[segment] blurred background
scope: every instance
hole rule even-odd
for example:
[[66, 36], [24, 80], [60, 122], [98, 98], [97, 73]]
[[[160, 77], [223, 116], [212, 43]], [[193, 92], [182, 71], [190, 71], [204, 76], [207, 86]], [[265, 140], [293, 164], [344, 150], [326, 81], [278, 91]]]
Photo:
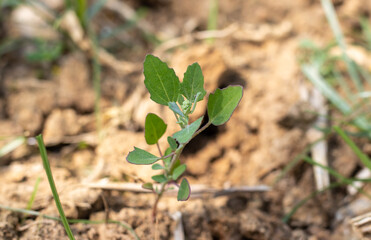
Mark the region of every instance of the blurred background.
[[[134, 146], [156, 153], [156, 147], [146, 145], [144, 137], [144, 121], [147, 113], [152, 112], [162, 117], [168, 125], [166, 134], [170, 135], [178, 130], [171, 112], [151, 101], [144, 85], [143, 62], [146, 54], [154, 54], [173, 68], [181, 81], [188, 65], [198, 61], [202, 69], [207, 93], [231, 84], [244, 86], [244, 97], [229, 122], [221, 126], [211, 126], [186, 147], [181, 160], [187, 164], [186, 175], [192, 186], [203, 186], [200, 194], [181, 204], [170, 196], [159, 203], [158, 239], [366, 239], [371, 235], [369, 217], [371, 209], [371, 159], [371, 121], [370, 117], [371, 77], [371, 0], [295, 0], [195, 0], [181, 1], [159, 0], [0, 0], [0, 239], [66, 239], [63, 226], [55, 220], [48, 220], [39, 215], [58, 216], [34, 137], [43, 134], [54, 176], [67, 217], [71, 219], [89, 219], [87, 223], [71, 224], [76, 239], [132, 239], [131, 232], [118, 224], [94, 224], [90, 221], [110, 219], [127, 222], [141, 239], [153, 239], [154, 227], [149, 217], [155, 196], [138, 192], [143, 181], [150, 181], [154, 171], [149, 167], [131, 165], [124, 159]], [[206, 114], [205, 99], [191, 117], [192, 121]], [[16, 209], [34, 210], [33, 214], [18, 213]], [[167, 143], [164, 137], [159, 145], [165, 150]]]

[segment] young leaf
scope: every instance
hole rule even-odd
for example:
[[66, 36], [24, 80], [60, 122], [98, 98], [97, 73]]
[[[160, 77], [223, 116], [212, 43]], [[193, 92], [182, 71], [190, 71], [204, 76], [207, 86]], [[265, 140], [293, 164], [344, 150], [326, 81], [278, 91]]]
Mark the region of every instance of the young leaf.
[[188, 181], [184, 178], [181, 183], [178, 191], [177, 200], [180, 201], [185, 201], [189, 199], [190, 195], [190, 187]]
[[174, 138], [173, 138], [169, 136], [168, 136], [167, 140], [171, 149], [174, 150], [176, 150], [178, 146]]
[[152, 165], [152, 170], [161, 170], [165, 168], [161, 165], [156, 163], [157, 164]]
[[200, 93], [198, 96], [197, 101], [201, 101], [204, 97], [206, 95], [206, 91], [205, 91], [203, 86], [204, 84], [204, 77], [203, 77], [201, 68], [198, 63], [193, 63], [195, 64], [189, 65], [185, 73], [183, 81], [181, 84], [181, 92], [190, 102], [194, 102], [196, 96], [199, 91]]
[[175, 113], [183, 117], [184, 117], [184, 115], [182, 111], [180, 109], [178, 105], [174, 102], [169, 102], [169, 103], [168, 105], [171, 110]]
[[173, 180], [177, 180], [184, 172], [186, 169], [186, 165], [184, 164], [179, 165], [177, 168], [174, 169], [172, 176]]
[[142, 183], [142, 188], [150, 190], [153, 190], [153, 184], [148, 182], [143, 184]]
[[134, 150], [129, 153], [127, 157], [127, 161], [134, 164], [143, 165], [149, 165], [154, 163], [160, 159], [160, 158], [142, 149], [134, 147]]
[[180, 143], [186, 143], [192, 138], [193, 134], [197, 131], [201, 124], [203, 117], [201, 117], [195, 121], [189, 125], [188, 125], [183, 129], [173, 134], [173, 137]]
[[166, 182], [167, 180], [167, 178], [162, 174], [158, 175], [156, 175], [152, 176], [152, 179], [157, 182], [160, 183]]
[[210, 94], [207, 106], [208, 115], [209, 117], [209, 121], [214, 125], [221, 125], [228, 121], [241, 99], [242, 97], [242, 86], [230, 86], [223, 89], [218, 89], [212, 94]]
[[146, 87], [150, 93], [151, 97], [150, 98], [155, 102], [167, 106], [169, 102], [177, 102], [180, 91], [180, 82], [173, 69], [169, 68], [166, 63], [163, 62], [158, 58], [152, 55], [147, 55], [144, 62], [144, 72], [145, 78], [144, 82]]
[[145, 122], [145, 137], [147, 144], [152, 145], [152, 144], [156, 144], [161, 137], [165, 133], [167, 126], [162, 119], [155, 114], [151, 113], [148, 113], [146, 117]]

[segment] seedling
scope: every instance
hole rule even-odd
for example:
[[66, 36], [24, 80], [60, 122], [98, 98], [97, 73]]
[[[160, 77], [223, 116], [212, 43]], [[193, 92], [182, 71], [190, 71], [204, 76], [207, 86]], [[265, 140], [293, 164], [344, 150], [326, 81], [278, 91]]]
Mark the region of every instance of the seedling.
[[159, 157], [142, 149], [134, 147], [134, 150], [129, 153], [127, 157], [127, 161], [133, 164], [144, 165], [152, 165], [152, 169], [158, 171], [162, 171], [161, 174], [152, 175], [152, 179], [157, 183], [144, 183], [142, 187], [152, 191], [156, 194], [156, 198], [153, 208], [153, 221], [156, 217], [156, 211], [158, 203], [164, 192], [174, 185], [178, 188], [178, 192], [177, 197], [178, 201], [185, 201], [189, 198], [191, 191], [189, 183], [186, 178], [182, 178], [182, 174], [186, 171], [186, 165], [180, 162], [180, 156], [185, 146], [196, 136], [212, 124], [216, 126], [221, 125], [228, 121], [241, 99], [243, 90], [241, 86], [229, 86], [223, 89], [218, 89], [209, 95], [207, 106], [208, 117], [208, 121], [204, 126], [200, 128], [203, 118], [202, 116], [190, 124], [189, 115], [193, 113], [198, 102], [204, 99], [206, 92], [203, 87], [204, 83], [204, 78], [200, 67], [198, 63], [194, 63], [188, 67], [184, 75], [184, 80], [180, 82], [174, 71], [158, 58], [152, 55], [147, 55], [144, 62], [145, 85], [150, 94], [150, 98], [156, 103], [167, 106], [174, 113], [177, 123], [182, 129], [167, 138], [169, 146], [163, 154], [159, 145], [159, 140], [166, 131], [167, 125], [160, 117], [153, 113], [149, 113], [146, 117], [145, 122], [145, 139], [148, 145], [156, 144], [159, 152]]

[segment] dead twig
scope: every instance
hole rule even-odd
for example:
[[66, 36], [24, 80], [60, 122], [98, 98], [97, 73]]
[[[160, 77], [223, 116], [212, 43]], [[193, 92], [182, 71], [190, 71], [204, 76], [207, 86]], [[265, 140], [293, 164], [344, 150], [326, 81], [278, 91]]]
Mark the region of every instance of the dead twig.
[[171, 216], [174, 221], [175, 221], [176, 225], [174, 231], [174, 239], [177, 240], [183, 240], [185, 239], [184, 228], [182, 222], [182, 213], [179, 211], [178, 211], [171, 215]]
[[[311, 98], [308, 100], [313, 107], [319, 114], [314, 124], [317, 127], [322, 128], [326, 128], [328, 124], [326, 117], [328, 113], [326, 104], [326, 100], [322, 94], [317, 89], [313, 89]], [[315, 161], [325, 166], [328, 166], [327, 151], [327, 143], [325, 139], [312, 146], [311, 151], [312, 156]], [[328, 171], [318, 166], [313, 166], [313, 169], [315, 177], [316, 185], [316, 189], [319, 190], [328, 187], [330, 184], [330, 179]], [[317, 139], [324, 138], [325, 133], [322, 132], [314, 128], [312, 128], [307, 132], [307, 136], [310, 142], [315, 142]]]
[[[206, 194], [210, 194], [216, 197], [237, 194], [249, 193], [266, 192], [272, 189], [268, 186], [264, 185], [252, 186], [245, 186], [233, 187], [226, 189], [219, 189], [206, 186], [207, 185], [194, 184], [192, 187], [192, 198], [199, 198]], [[114, 183], [103, 180], [101, 181], [96, 183], [88, 183], [84, 184], [85, 187], [104, 190], [126, 191], [130, 192], [141, 193], [152, 193], [152, 191], [142, 188], [142, 184], [132, 183]], [[178, 191], [169, 189], [165, 194], [172, 195], [176, 195]]]
[[[86, 37], [82, 28], [76, 15], [73, 11], [67, 11], [64, 15], [61, 21], [61, 28], [68, 33], [72, 40], [78, 47], [84, 51], [89, 53], [90, 56], [93, 56], [94, 52], [94, 45], [90, 39]], [[115, 70], [118, 74], [126, 74], [140, 69], [139, 65], [126, 61], [117, 59], [112, 55], [102, 48], [98, 48], [97, 51], [98, 58], [100, 63]]]
[[102, 191], [100, 195], [103, 203], [105, 214], [105, 221], [107, 225], [108, 219], [109, 221], [109, 216], [110, 210], [108, 204], [108, 203], [105, 196], [104, 197], [104, 192], [103, 193]]
[[227, 27], [221, 30], [215, 30], [203, 31], [187, 34], [183, 36], [171, 39], [161, 44], [157, 47], [155, 51], [155, 55], [160, 55], [164, 52], [170, 49], [194, 42], [196, 40], [202, 40], [212, 38], [224, 38], [230, 35], [238, 29], [238, 25], [236, 24], [232, 24]]
[[[125, 2], [117, 0], [109, 0], [105, 3], [104, 7], [112, 11], [117, 13], [125, 20], [133, 20], [137, 18], [137, 16], [136, 11], [129, 6]], [[146, 33], [151, 32], [153, 32], [151, 25], [146, 22], [147, 21], [141, 20], [136, 23], [136, 28], [137, 28]]]
[[360, 239], [370, 239], [368, 238], [371, 234], [371, 212], [364, 214], [353, 218], [349, 221], [352, 226], [353, 231], [355, 232]]
[[55, 221], [47, 219], [40, 219], [42, 220], [37, 220], [27, 224], [19, 227], [18, 230], [22, 232], [23, 231], [25, 231], [35, 225], [39, 225], [40, 223], [40, 225], [51, 224], [55, 222]]
[[202, 31], [191, 33], [175, 38], [166, 41], [157, 47], [154, 54], [160, 55], [164, 52], [173, 48], [192, 43], [197, 40], [203, 40], [211, 38], [225, 38], [229, 36], [238, 41], [261, 42], [267, 39], [274, 38], [282, 38], [288, 35], [292, 30], [292, 23], [285, 21], [277, 25], [265, 24], [246, 24], [240, 25], [234, 23], [225, 28], [220, 30], [216, 30]]

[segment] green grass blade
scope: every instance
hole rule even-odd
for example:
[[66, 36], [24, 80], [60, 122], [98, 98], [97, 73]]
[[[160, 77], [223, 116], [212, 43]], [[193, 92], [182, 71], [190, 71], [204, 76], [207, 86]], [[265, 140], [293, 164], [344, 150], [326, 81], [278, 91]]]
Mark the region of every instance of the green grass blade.
[[54, 199], [62, 221], [63, 225], [68, 236], [70, 240], [74, 240], [75, 239], [70, 228], [66, 217], [63, 210], [56, 187], [54, 181], [49, 163], [45, 147], [42, 136], [41, 134], [36, 137], [39, 147], [40, 153], [43, 163], [43, 164], [48, 180]]
[[75, 12], [79, 19], [82, 26], [85, 27], [87, 20], [86, 22], [87, 5], [87, 1], [85, 0], [74, 0], [73, 2], [75, 3], [74, 8]]
[[276, 178], [274, 181], [274, 185], [275, 184], [278, 182], [292, 169], [300, 162], [301, 162], [302, 158], [305, 153], [309, 152], [310, 148], [311, 147], [307, 147], [303, 152], [295, 156], [296, 157], [292, 160], [286, 165], [285, 166], [282, 171]]
[[339, 134], [339, 135], [347, 144], [353, 151], [365, 166], [371, 170], [371, 162], [370, 158], [360, 150], [357, 146], [348, 136], [340, 127], [336, 126], [333, 127], [334, 131]]
[[[321, 91], [323, 95], [345, 115], [348, 115], [352, 113], [352, 109], [344, 99], [338, 94], [334, 88], [325, 81], [319, 73], [318, 67], [314, 65], [305, 64], [301, 66], [304, 74], [313, 84], [317, 88]], [[371, 130], [371, 126], [369, 122], [364, 117], [360, 116], [354, 119], [354, 124], [362, 130], [369, 131], [367, 135], [371, 138], [371, 132], [368, 130]]]
[[307, 163], [321, 167], [323, 169], [327, 170], [332, 176], [336, 177], [339, 181], [350, 185], [356, 189], [361, 193], [365, 195], [369, 198], [371, 199], [371, 195], [368, 194], [361, 189], [353, 185], [354, 182], [371, 182], [371, 178], [359, 179], [361, 178], [347, 178], [342, 175], [335, 170], [327, 166], [321, 164], [315, 161], [311, 158], [310, 157], [307, 157], [303, 158]]
[[87, 13], [87, 17], [88, 21], [91, 21], [98, 12], [100, 12], [107, 1], [108, 0], [98, 0], [96, 1], [88, 8]]
[[358, 178], [349, 178], [347, 179], [353, 182], [365, 182], [367, 183], [371, 182], [371, 178], [366, 178], [362, 179]]
[[351, 112], [351, 108], [347, 103], [336, 91], [336, 90], [323, 79], [319, 72], [319, 71], [318, 67], [314, 65], [313, 65], [306, 64], [302, 65], [302, 70], [308, 79], [312, 82], [314, 86], [320, 90], [324, 96], [332, 102], [342, 113], [346, 115], [350, 113]]
[[346, 45], [343, 34], [338, 21], [335, 10], [330, 0], [321, 0], [321, 3], [326, 15], [328, 21], [335, 37], [338, 45], [340, 48], [342, 52], [342, 57], [345, 62], [350, 76], [355, 86], [358, 91], [362, 91], [363, 89], [362, 83], [356, 68], [353, 61], [350, 59], [346, 52]]
[[358, 70], [362, 76], [366, 81], [369, 86], [371, 87], [371, 76], [370, 72], [363, 67], [357, 64], [356, 67], [357, 65]]
[[26, 209], [30, 210], [31, 209], [33, 204], [35, 200], [39, 185], [40, 181], [41, 181], [41, 177], [38, 177], [36, 180], [33, 191], [29, 200], [27, 204], [27, 205]]
[[292, 208], [290, 212], [285, 215], [282, 220], [285, 223], [287, 223], [290, 219], [296, 212], [299, 208], [303, 206], [307, 201], [320, 194], [330, 189], [336, 188], [344, 185], [345, 184], [341, 182], [331, 183], [328, 187], [326, 187], [320, 190], [315, 191], [310, 194], [306, 197], [300, 201]]
[[16, 138], [4, 146], [0, 149], [0, 157], [2, 157], [7, 154], [11, 152], [26, 142], [26, 138], [24, 137], [18, 137]]
[[369, 18], [363, 17], [360, 19], [361, 29], [362, 27], [362, 32], [364, 36], [364, 37], [366, 40], [368, 45], [368, 49], [371, 50], [371, 29], [368, 19]]
[[219, 4], [219, 0], [209, 0], [209, 5], [210, 5], [209, 9], [208, 20], [207, 30], [216, 30], [217, 28], [218, 14]]
[[100, 104], [101, 96], [101, 66], [99, 58], [99, 47], [96, 35], [91, 26], [89, 25], [88, 24], [87, 29], [88, 35], [91, 42], [92, 50], [92, 65], [93, 71], [92, 75], [93, 81], [93, 87], [95, 95], [94, 108], [94, 112], [96, 120], [96, 128], [98, 133], [99, 139], [100, 141], [102, 137], [102, 123], [101, 108]]
[[[209, 0], [209, 2], [210, 8], [209, 6], [208, 21], [207, 30], [216, 30], [217, 28], [218, 19], [219, 5], [219, 0]], [[214, 42], [214, 38], [211, 38], [207, 39], [207, 42], [211, 44]]]
[[293, 160], [292, 160], [284, 167], [282, 171], [276, 179], [275, 178], [274, 184], [275, 184], [279, 181], [293, 168], [307, 155], [313, 146], [317, 144], [317, 143], [326, 139], [327, 135], [326, 133], [326, 136], [320, 138], [312, 143], [307, 145], [303, 151], [295, 156]]
[[[331, 168], [321, 164], [315, 161], [311, 158], [306, 156], [304, 159], [303, 157], [304, 161], [305, 161], [313, 165], [315, 165], [320, 167], [323, 169], [327, 170], [331, 175], [335, 177], [341, 182], [347, 185], [349, 185], [356, 189], [357, 191], [358, 192], [364, 195], [370, 199], [371, 199], [371, 195], [366, 192], [360, 188], [354, 185], [353, 183], [359, 181], [359, 180], [355, 178], [356, 179], [351, 178], [347, 178], [342, 175], [335, 170]], [[363, 179], [362, 182], [367, 182], [371, 179]]]
[[303, 160], [312, 165], [318, 166], [327, 171], [333, 176], [339, 180], [339, 181], [347, 184], [351, 184], [352, 182], [352, 181], [348, 179], [339, 173], [335, 170], [329, 167], [319, 163], [315, 161], [311, 158], [307, 156], [303, 158]]
[[[38, 190], [39, 184], [41, 180], [41, 177], [38, 177], [36, 180], [33, 191], [29, 200], [27, 204], [26, 209], [29, 210], [31, 209], [36, 197], [36, 194]], [[27, 216], [27, 214], [22, 217], [21, 223], [23, 223]]]
[[339, 70], [334, 68], [332, 72], [336, 80], [339, 84], [340, 88], [341, 87], [345, 94], [348, 100], [353, 103], [354, 101], [354, 93], [353, 95], [348, 84], [344, 78], [341, 74]]
[[17, 49], [19, 46], [21, 42], [22, 41], [18, 39], [14, 39], [10, 38], [9, 39], [5, 39], [1, 40], [0, 45], [0, 56], [2, 56], [2, 55], [13, 51]]

